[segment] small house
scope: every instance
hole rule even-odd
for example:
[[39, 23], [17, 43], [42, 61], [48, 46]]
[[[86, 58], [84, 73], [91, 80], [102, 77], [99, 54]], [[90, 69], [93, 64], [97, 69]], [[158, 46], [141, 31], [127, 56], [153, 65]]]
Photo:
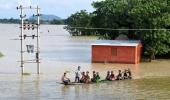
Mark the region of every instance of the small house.
[[134, 40], [102, 40], [97, 42], [93, 44], [92, 45], [92, 62], [97, 63], [123, 63], [134, 64], [138, 64], [140, 62], [141, 58], [141, 53], [142, 45], [140, 41]]

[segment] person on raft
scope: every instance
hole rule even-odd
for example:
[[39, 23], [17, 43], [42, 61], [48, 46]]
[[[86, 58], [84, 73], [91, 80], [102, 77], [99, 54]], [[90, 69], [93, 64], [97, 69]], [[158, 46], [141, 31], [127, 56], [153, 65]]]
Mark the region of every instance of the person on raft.
[[98, 81], [99, 83], [100, 79], [99, 72], [96, 73], [96, 79], [95, 77], [97, 83]]
[[91, 78], [91, 82], [96, 82], [96, 73], [97, 72], [93, 71], [93, 77]]
[[80, 83], [85, 83], [86, 81], [85, 82], [86, 77], [85, 72], [82, 72], [82, 77], [81, 75]]
[[82, 67], [78, 66], [77, 70], [75, 72], [75, 82], [79, 83], [80, 81], [81, 72], [80, 69]]
[[106, 80], [110, 80], [110, 71], [107, 71], [107, 73]]
[[116, 78], [116, 80], [122, 80], [122, 74], [121, 70], [118, 70], [118, 74]]
[[128, 76], [127, 74], [128, 78], [128, 79], [132, 79], [132, 77], [131, 70], [129, 68], [127, 71]]
[[93, 71], [93, 79], [92, 77], [91, 82], [99, 82], [100, 81], [100, 77], [99, 72], [97, 72]]
[[85, 77], [85, 83], [90, 83], [90, 79], [89, 72], [87, 70]]
[[111, 71], [111, 74], [109, 80], [111, 81], [115, 80], [115, 76], [113, 71]]
[[70, 79], [68, 77], [67, 79], [66, 73], [67, 75], [66, 71], [62, 77], [62, 79], [61, 79], [63, 83], [67, 85], [68, 84], [70, 83]]
[[123, 73], [123, 79], [128, 79], [128, 76], [126, 68]]

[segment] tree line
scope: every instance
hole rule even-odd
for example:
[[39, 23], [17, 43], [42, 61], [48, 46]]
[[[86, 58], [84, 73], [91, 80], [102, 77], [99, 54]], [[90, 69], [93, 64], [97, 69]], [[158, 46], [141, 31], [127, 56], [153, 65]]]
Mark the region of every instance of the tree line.
[[[40, 23], [43, 24], [50, 24], [61, 25], [65, 25], [66, 24], [64, 19], [60, 20], [59, 20], [53, 19], [55, 20], [49, 20], [51, 21], [45, 20], [40, 20]], [[7, 24], [5, 23], [10, 24], [20, 24], [21, 20], [20, 19], [16, 19], [12, 18], [8, 19], [4, 18], [5, 19], [0, 19], [0, 23], [2, 23]], [[31, 23], [36, 23], [36, 20], [32, 20], [26, 19], [26, 21], [29, 21]]]
[[[115, 38], [121, 34], [123, 34], [127, 36], [130, 40], [141, 40], [141, 41], [143, 45], [143, 56], [147, 56], [151, 59], [155, 59], [155, 56], [161, 57], [161, 56], [165, 57], [166, 56], [170, 57], [170, 5], [170, 1], [168, 0], [103, 0], [105, 1], [101, 1], [93, 2], [92, 5], [95, 10], [94, 11], [90, 13], [85, 10], [82, 10], [73, 14], [67, 18], [66, 23], [67, 21], [67, 25], [65, 28], [73, 35], [97, 35], [102, 38], [114, 40]], [[108, 28], [113, 29], [131, 29], [129, 30], [107, 30]], [[81, 27], [85, 27], [86, 28], [81, 28]], [[90, 28], [94, 28], [95, 29], [90, 29]]]
[[16, 24], [20, 23], [20, 20], [19, 19], [15, 19], [11, 18], [9, 19], [3, 18], [5, 19], [0, 19], [0, 23], [12, 23]]

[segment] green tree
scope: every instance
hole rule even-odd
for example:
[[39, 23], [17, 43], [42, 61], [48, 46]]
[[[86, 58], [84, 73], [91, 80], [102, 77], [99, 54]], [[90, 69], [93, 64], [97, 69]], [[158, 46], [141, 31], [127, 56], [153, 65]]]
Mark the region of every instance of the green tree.
[[[93, 12], [95, 16], [92, 19], [93, 27], [105, 28], [122, 29], [129, 29], [136, 28], [135, 21], [136, 23], [136, 18], [129, 13], [133, 7], [132, 2], [129, 1], [131, 0], [106, 0], [104, 1], [98, 2], [94, 2], [92, 5], [96, 10]], [[132, 39], [136, 38], [133, 36], [132, 36], [134, 33], [134, 31], [108, 31], [102, 32], [104, 31], [99, 30], [99, 33], [108, 39], [116, 39], [114, 38], [118, 36], [118, 34], [126, 34]]]
[[[68, 17], [66, 21], [67, 25], [65, 28], [66, 29], [73, 35], [89, 35], [92, 33], [88, 30], [83, 29], [85, 28], [80, 28], [82, 27], [90, 27], [90, 24], [92, 15], [90, 14], [85, 10], [81, 10], [80, 12], [75, 12], [77, 13], [73, 14], [69, 17]], [[73, 28], [75, 27], [79, 27], [79, 28]]]
[[20, 20], [19, 19], [15, 19], [11, 18], [9, 19], [0, 19], [0, 23], [10, 23], [19, 24], [20, 22]]
[[[80, 35], [91, 34], [100, 34], [101, 37], [107, 39], [115, 39], [119, 34], [123, 34], [127, 35], [130, 39], [140, 39], [144, 45], [143, 54], [150, 56], [151, 59], [155, 59], [155, 56], [163, 55], [168, 53], [170, 51], [170, 2], [169, 0], [106, 0], [102, 1], [99, 1], [91, 3], [95, 10], [94, 12], [89, 14], [84, 10], [81, 11], [71, 15], [67, 20], [68, 24], [67, 28], [70, 33], [77, 33], [75, 34], [84, 33]], [[88, 27], [101, 28], [97, 30], [91, 31], [79, 28], [70, 28], [73, 27]], [[115, 29], [132, 29], [130, 30], [107, 30], [108, 28]], [[132, 30], [134, 29], [144, 29], [142, 30]], [[153, 30], [143, 30], [145, 29], [155, 29]], [[105, 27], [107, 29], [101, 29]]]
[[50, 21], [50, 24], [63, 25], [64, 25], [64, 20], [59, 20], [53, 19], [55, 20]]
[[124, 28], [131, 29], [166, 29], [164, 30], [146, 31], [138, 30], [124, 31], [118, 30], [120, 31], [100, 31], [98, 32], [102, 32], [102, 36], [107, 38], [108, 39], [114, 39], [118, 34], [123, 33], [127, 34], [130, 39], [141, 39], [144, 45], [144, 54], [149, 55], [153, 60], [155, 57], [155, 55], [160, 55], [165, 54], [169, 52], [170, 38], [170, 34], [169, 30], [165, 30], [170, 28], [170, 9], [169, 11], [170, 5], [169, 0], [104, 0], [106, 1], [95, 2], [92, 4], [95, 9], [94, 14], [95, 15], [92, 19], [93, 27], [100, 27], [118, 29]]
[[[169, 11], [170, 5], [169, 0], [137, 0], [133, 0], [134, 2], [134, 6], [132, 10], [130, 12], [132, 15], [136, 17], [136, 25], [140, 28], [159, 29], [157, 30], [153, 31], [141, 31], [142, 36], [141, 39], [143, 40], [144, 48], [144, 54], [149, 55], [151, 59], [155, 59], [155, 55], [159, 55], [166, 54], [169, 52], [170, 48], [170, 31], [166, 29], [170, 28], [170, 9]], [[164, 29], [166, 30], [159, 30], [160, 29]]]

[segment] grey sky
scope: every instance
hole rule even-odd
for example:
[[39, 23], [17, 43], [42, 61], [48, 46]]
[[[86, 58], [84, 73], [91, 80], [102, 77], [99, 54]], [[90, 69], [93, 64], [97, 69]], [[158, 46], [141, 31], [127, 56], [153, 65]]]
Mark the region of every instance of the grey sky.
[[95, 1], [102, 1], [100, 0], [0, 0], [0, 18], [9, 18], [13, 17], [14, 18], [18, 18], [19, 14], [19, 11], [16, 10], [16, 7], [21, 4], [27, 6], [33, 5], [37, 5], [37, 4], [39, 5], [41, 9], [41, 13], [46, 14], [53, 14], [58, 16], [62, 18], [66, 18], [71, 14], [82, 9], [85, 9], [90, 12], [94, 10], [93, 9], [91, 5], [92, 2]]

